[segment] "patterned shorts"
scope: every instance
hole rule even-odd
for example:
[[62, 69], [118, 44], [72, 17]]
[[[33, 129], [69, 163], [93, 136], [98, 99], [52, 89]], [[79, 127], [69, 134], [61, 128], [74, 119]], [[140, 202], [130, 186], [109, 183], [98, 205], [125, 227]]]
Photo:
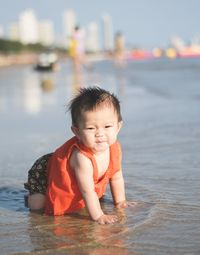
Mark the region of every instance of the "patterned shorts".
[[52, 155], [52, 153], [49, 153], [37, 159], [31, 168], [28, 172], [28, 182], [24, 183], [24, 188], [28, 190], [30, 195], [37, 193], [45, 194], [46, 193], [47, 185], [47, 165], [49, 160]]

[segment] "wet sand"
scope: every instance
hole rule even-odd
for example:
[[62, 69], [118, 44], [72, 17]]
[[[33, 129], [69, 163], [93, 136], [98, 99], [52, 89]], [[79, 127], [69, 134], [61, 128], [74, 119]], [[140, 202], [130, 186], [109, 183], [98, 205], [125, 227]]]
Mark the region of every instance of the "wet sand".
[[[62, 63], [58, 72], [41, 74], [34, 71], [31, 66], [12, 67], [0, 69], [0, 115], [1, 119], [0, 136], [1, 143], [0, 176], [0, 240], [1, 254], [103, 254], [107, 255], [116, 254], [143, 254], [147, 255], [166, 254], [200, 254], [199, 193], [200, 178], [199, 167], [200, 160], [199, 156], [200, 144], [199, 138], [200, 112], [200, 99], [199, 75], [200, 61], [196, 60], [176, 61], [163, 60], [129, 63], [125, 69], [116, 68], [113, 64], [107, 61], [94, 63], [94, 69], [84, 69], [78, 74], [73, 73], [69, 62]], [[23, 188], [23, 184], [26, 180], [28, 170], [36, 159], [41, 155], [52, 151], [72, 135], [70, 129], [71, 121], [65, 106], [78, 87], [97, 84], [117, 94], [121, 100], [124, 125], [119, 137], [123, 150], [123, 168], [128, 200], [139, 201], [137, 206], [123, 210], [116, 210], [113, 206], [109, 189], [101, 205], [106, 212], [116, 213], [120, 218], [119, 223], [113, 225], [101, 226], [91, 221], [85, 210], [75, 214], [58, 217], [49, 217], [29, 212], [23, 203], [23, 197], [26, 192]], [[44, 81], [48, 81], [48, 86], [44, 86]]]

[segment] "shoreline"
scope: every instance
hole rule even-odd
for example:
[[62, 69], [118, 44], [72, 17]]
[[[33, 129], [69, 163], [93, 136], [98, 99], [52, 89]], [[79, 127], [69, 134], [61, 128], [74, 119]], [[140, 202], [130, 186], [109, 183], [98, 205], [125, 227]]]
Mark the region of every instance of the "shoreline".
[[24, 53], [20, 54], [12, 54], [6, 55], [0, 54], [0, 68], [3, 67], [7, 67], [15, 65], [33, 64], [37, 62], [37, 54], [33, 53]]
[[[28, 65], [32, 64], [33, 65], [37, 63], [39, 53], [22, 53], [20, 54], [10, 54], [6, 55], [4, 54], [0, 54], [0, 68], [8, 67], [16, 65]], [[92, 62], [95, 61], [101, 61], [107, 59], [109, 59], [109, 57], [104, 54], [94, 54], [90, 55], [87, 55], [87, 59]], [[62, 57], [59, 53], [58, 55], [58, 59], [61, 60], [68, 58], [71, 58], [65, 54], [64, 53]]]

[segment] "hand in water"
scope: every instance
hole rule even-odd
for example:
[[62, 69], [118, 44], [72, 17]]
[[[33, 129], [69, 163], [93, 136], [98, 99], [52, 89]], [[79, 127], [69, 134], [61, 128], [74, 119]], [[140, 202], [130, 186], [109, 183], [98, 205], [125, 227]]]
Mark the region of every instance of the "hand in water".
[[123, 208], [132, 207], [136, 205], [138, 203], [133, 201], [128, 201], [124, 200], [124, 201], [119, 202], [115, 205], [117, 209], [118, 208]]
[[103, 225], [106, 224], [110, 224], [114, 223], [118, 221], [118, 217], [115, 215], [108, 215], [104, 214], [102, 215], [96, 220], [99, 224]]

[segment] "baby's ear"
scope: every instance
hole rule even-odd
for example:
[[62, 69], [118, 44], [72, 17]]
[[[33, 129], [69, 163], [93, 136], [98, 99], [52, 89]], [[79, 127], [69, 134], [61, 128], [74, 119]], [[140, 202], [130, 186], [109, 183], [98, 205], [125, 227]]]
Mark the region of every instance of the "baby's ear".
[[77, 128], [73, 126], [71, 126], [71, 129], [74, 134], [78, 139], [79, 137], [79, 135], [78, 128]]
[[118, 126], [119, 132], [123, 124], [123, 121], [119, 121], [118, 124]]

